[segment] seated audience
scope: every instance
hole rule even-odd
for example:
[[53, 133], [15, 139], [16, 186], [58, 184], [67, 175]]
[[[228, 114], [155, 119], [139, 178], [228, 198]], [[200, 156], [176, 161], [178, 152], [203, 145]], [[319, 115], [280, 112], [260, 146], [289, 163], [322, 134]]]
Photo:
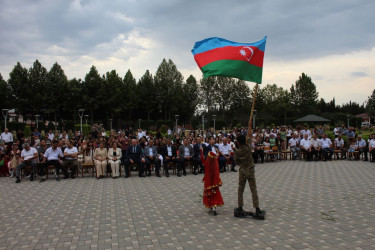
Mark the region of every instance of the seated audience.
[[299, 157], [300, 150], [299, 143], [299, 139], [298, 141], [297, 136], [295, 132], [294, 134], [293, 132], [292, 137], [289, 141], [290, 150], [292, 154], [292, 159], [295, 160]]
[[130, 144], [127, 148], [126, 154], [125, 169], [125, 178], [127, 178], [130, 176], [129, 171], [130, 164], [137, 164], [138, 166], [139, 177], [146, 177], [144, 174], [144, 168], [145, 160], [143, 151], [140, 145], [138, 145], [136, 139], [132, 139], [131, 142], [131, 146]]
[[357, 149], [355, 149], [359, 151], [359, 153], [358, 157], [362, 156], [360, 155], [363, 154], [364, 154], [364, 161], [368, 161], [368, 153], [367, 155], [368, 149], [367, 144], [365, 140], [364, 139], [363, 140], [361, 135], [358, 135], [356, 143]]
[[108, 161], [111, 167], [113, 180], [119, 177], [119, 168], [121, 161], [122, 153], [121, 149], [117, 147], [117, 142], [113, 141], [115, 142], [112, 142], [112, 146], [108, 151]]
[[321, 146], [323, 155], [323, 159], [324, 161], [328, 160], [332, 160], [332, 156], [334, 152], [334, 151], [332, 147], [332, 143], [330, 139], [329, 138], [328, 139], [326, 134], [323, 134], [323, 138], [321, 140]]
[[47, 169], [47, 167], [52, 165], [55, 166], [56, 181], [60, 181], [59, 174], [61, 168], [62, 170], [64, 175], [64, 179], [66, 179], [69, 177], [67, 172], [65, 168], [62, 168], [62, 166], [59, 160], [64, 158], [61, 148], [58, 147], [59, 143], [57, 140], [53, 140], [52, 143], [52, 147], [50, 147], [45, 151], [44, 156], [43, 163], [44, 164], [40, 165], [39, 173], [42, 177], [40, 181], [40, 182], [44, 182], [46, 180], [45, 176]]
[[36, 172], [36, 166], [37, 162], [38, 154], [37, 150], [29, 145], [30, 144], [26, 143], [23, 145], [23, 149], [24, 148], [21, 153], [20, 164], [17, 165], [16, 170], [16, 183], [20, 183], [21, 181], [20, 176], [21, 170], [25, 168], [27, 166], [31, 166], [32, 170], [32, 172], [30, 176], [30, 181], [33, 181], [34, 175]]
[[158, 154], [156, 146], [154, 146], [154, 142], [153, 140], [149, 140], [147, 146], [145, 146], [144, 151], [144, 155], [146, 163], [146, 171], [148, 171], [148, 176], [151, 176], [151, 164], [154, 164], [155, 168], [155, 173], [157, 177], [161, 177], [160, 172], [160, 165], [158, 159]]
[[96, 175], [97, 179], [99, 179], [104, 178], [104, 174], [106, 170], [107, 162], [107, 150], [104, 146], [104, 141], [101, 141], [98, 149], [97, 147], [94, 152], [94, 161], [96, 169]]
[[[340, 133], [335, 140], [334, 143], [335, 150], [337, 150], [341, 152], [341, 159], [346, 159], [346, 152], [344, 140], [343, 141], [342, 137]], [[338, 160], [338, 153], [336, 153], [337, 158]]]
[[181, 169], [182, 171], [184, 176], [186, 176], [186, 170], [185, 163], [187, 162], [191, 162], [192, 164], [193, 149], [186, 138], [184, 139], [183, 140], [183, 146], [182, 144], [179, 148], [177, 159], [178, 161], [178, 165], [177, 176], [180, 177], [181, 177]]
[[234, 159], [233, 156], [233, 152], [232, 148], [228, 142], [228, 141], [226, 137], [223, 138], [223, 143], [219, 145], [219, 155], [220, 153], [219, 160], [219, 167], [220, 173], [226, 172], [225, 165], [227, 161], [232, 161], [232, 164], [231, 171], [236, 172], [237, 172], [234, 167], [235, 165]]

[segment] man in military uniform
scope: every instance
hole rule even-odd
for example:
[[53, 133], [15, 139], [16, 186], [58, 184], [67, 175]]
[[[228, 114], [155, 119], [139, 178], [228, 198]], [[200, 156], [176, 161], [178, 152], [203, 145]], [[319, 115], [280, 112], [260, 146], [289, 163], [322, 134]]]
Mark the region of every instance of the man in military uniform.
[[261, 215], [262, 211], [259, 207], [259, 201], [257, 191], [254, 166], [255, 168], [254, 161], [252, 155], [251, 143], [251, 139], [248, 139], [248, 142], [246, 144], [246, 138], [243, 134], [237, 137], [238, 148], [234, 152], [234, 158], [236, 163], [239, 167], [239, 176], [238, 199], [238, 211], [243, 211], [243, 194], [245, 187], [247, 179], [248, 180], [250, 188], [252, 195], [253, 206], [256, 210], [256, 216]]

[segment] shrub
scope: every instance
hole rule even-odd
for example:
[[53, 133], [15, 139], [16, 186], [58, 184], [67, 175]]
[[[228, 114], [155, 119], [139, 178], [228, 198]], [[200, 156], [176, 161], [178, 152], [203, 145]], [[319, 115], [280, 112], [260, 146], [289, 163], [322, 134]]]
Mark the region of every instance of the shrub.
[[160, 133], [163, 134], [167, 134], [167, 126], [166, 125], [162, 125], [160, 129]]
[[222, 130], [224, 126], [225, 128], [226, 126], [226, 122], [221, 120], [217, 121], [216, 121], [215, 125], [215, 129], [218, 130]]
[[30, 126], [26, 125], [24, 129], [24, 137], [26, 138], [30, 136], [31, 134], [31, 130]]
[[70, 120], [66, 120], [65, 122], [64, 120], [64, 129], [65, 131], [74, 130], [75, 126], [75, 125], [74, 121]]
[[13, 131], [24, 130], [26, 124], [25, 123], [15, 122], [11, 122], [7, 123], [7, 126], [9, 130], [10, 131], [15, 130]]
[[[89, 135], [90, 130], [91, 132], [91, 126], [89, 125], [83, 124], [82, 127], [82, 132], [85, 137], [88, 137]], [[81, 129], [81, 125], [79, 124], [75, 124], [74, 129], [74, 131], [80, 131]]]
[[49, 130], [55, 131], [53, 130], [55, 130], [55, 126], [53, 122], [51, 121], [49, 121], [46, 129]]
[[199, 127], [200, 121], [197, 119], [193, 119], [191, 122], [192, 127], [196, 129], [197, 129], [198, 125]]
[[335, 139], [334, 133], [331, 131], [326, 131], [327, 137], [332, 140]]

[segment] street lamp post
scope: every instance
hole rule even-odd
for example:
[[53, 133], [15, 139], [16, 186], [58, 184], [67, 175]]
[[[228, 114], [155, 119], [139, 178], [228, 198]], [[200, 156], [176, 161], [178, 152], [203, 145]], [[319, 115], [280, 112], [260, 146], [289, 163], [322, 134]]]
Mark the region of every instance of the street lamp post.
[[4, 117], [4, 121], [5, 125], [4, 126], [4, 131], [7, 126], [7, 122], [6, 124], [7, 121], [7, 117], [9, 112], [9, 109], [2, 109], [2, 113]]
[[214, 122], [214, 134], [216, 134], [216, 115], [212, 115]]
[[112, 131], [112, 123], [113, 119], [109, 119], [110, 123], [110, 131]]
[[88, 119], [89, 115], [85, 115], [86, 125], [87, 126]]
[[349, 129], [349, 125], [350, 115], [347, 115], [347, 126]]
[[40, 115], [35, 115], [36, 123], [36, 127], [38, 130], [38, 123]]
[[139, 124], [138, 128], [140, 129], [140, 127], [142, 119], [138, 119], [138, 124]]
[[82, 120], [85, 109], [80, 109], [79, 108], [78, 113], [80, 117], [80, 128], [81, 128], [80, 130], [81, 136], [83, 131], [82, 126]]
[[179, 115], [175, 115], [176, 125], [176, 135], [178, 132], [178, 123]]
[[254, 109], [253, 112], [253, 130], [254, 130], [256, 126], [255, 122], [256, 124], [256, 118], [257, 110]]

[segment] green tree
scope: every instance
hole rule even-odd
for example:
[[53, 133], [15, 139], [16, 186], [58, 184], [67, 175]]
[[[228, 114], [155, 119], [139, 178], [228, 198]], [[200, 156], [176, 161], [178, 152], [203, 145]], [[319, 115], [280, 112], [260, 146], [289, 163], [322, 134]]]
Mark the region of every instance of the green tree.
[[12, 102], [13, 98], [12, 97], [11, 89], [7, 82], [5, 81], [0, 72], [0, 109], [6, 108], [8, 109], [12, 108], [14, 104]]
[[213, 110], [216, 104], [215, 102], [216, 100], [217, 93], [216, 93], [218, 88], [217, 85], [217, 78], [214, 76], [209, 76], [211, 77], [203, 78], [200, 80], [199, 91], [200, 102], [204, 109], [205, 110], [209, 113]]
[[155, 75], [154, 79], [156, 95], [155, 98], [160, 101], [161, 108], [164, 109], [164, 115], [166, 120], [171, 118], [171, 112], [177, 112], [177, 107], [181, 104], [179, 101], [181, 96], [178, 96], [178, 93], [181, 93], [182, 89], [183, 78], [182, 74], [178, 71], [177, 67], [170, 58], [167, 62], [164, 58], [162, 62], [159, 66]]
[[189, 118], [189, 123], [191, 124], [192, 117], [194, 114], [199, 104], [199, 99], [198, 86], [197, 81], [194, 76], [190, 75], [187, 79], [185, 84], [183, 85], [182, 98], [182, 103], [184, 108], [180, 111], [186, 111], [186, 114], [182, 114], [185, 115]]
[[355, 102], [349, 101], [349, 103], [343, 104], [340, 109], [341, 111], [341, 112], [353, 115], [357, 115], [358, 114], [363, 113], [365, 112], [365, 108], [363, 104], [361, 105]]
[[[234, 84], [232, 92], [234, 92], [233, 93], [232, 97], [233, 101], [230, 108], [230, 113], [232, 113], [232, 118], [236, 119], [241, 121], [241, 123], [245, 124], [248, 119], [250, 114], [252, 101], [251, 93], [250, 89], [248, 85], [245, 81], [241, 80], [236, 80]], [[235, 125], [237, 125], [237, 121]], [[233, 119], [232, 121], [234, 124]]]
[[155, 90], [154, 81], [152, 76], [149, 71], [148, 69], [138, 82], [137, 89], [137, 94], [140, 100], [142, 100], [141, 104], [139, 105], [139, 109], [141, 114], [147, 114], [147, 120], [150, 120], [150, 117], [151, 113], [155, 112], [157, 107], [158, 102], [160, 101], [155, 98]]
[[366, 111], [370, 116], [371, 117], [375, 117], [375, 89], [374, 89], [371, 96], [369, 96], [367, 102], [366, 107]]
[[124, 84], [121, 78], [115, 70], [110, 71], [105, 74], [101, 92], [102, 94], [102, 107], [109, 112], [105, 114], [105, 119], [111, 118], [115, 118], [120, 115], [122, 110], [121, 107], [121, 103], [124, 92]]
[[267, 124], [272, 123], [280, 123], [282, 122], [286, 123], [286, 116], [288, 115], [288, 111], [290, 106], [290, 97], [288, 91], [283, 89], [282, 87], [279, 87], [275, 84], [267, 84], [262, 88], [258, 88], [258, 93], [259, 101], [262, 104], [257, 106], [258, 113], [258, 117], [263, 119]]
[[219, 112], [223, 112], [229, 109], [233, 102], [233, 92], [235, 84], [235, 80], [233, 78], [227, 77], [218, 76], [216, 79], [217, 80], [217, 84], [216, 85], [218, 89], [215, 92], [215, 111], [216, 109], [216, 105], [218, 106], [218, 110]]
[[47, 75], [48, 73], [46, 69], [37, 59], [30, 68], [28, 72], [28, 80], [30, 91], [29, 101], [28, 104], [31, 109], [28, 110], [29, 114], [36, 114], [40, 112], [43, 108], [47, 114], [53, 112], [53, 108], [49, 104], [51, 98], [46, 91], [48, 80]]
[[[93, 124], [94, 115], [94, 111], [95, 111], [101, 106], [100, 99], [101, 92], [100, 92], [102, 85], [102, 81], [103, 81], [98, 72], [95, 66], [91, 66], [89, 73], [85, 75], [85, 80], [82, 85], [82, 91], [83, 95], [82, 96], [83, 104], [85, 109], [90, 111], [91, 124], [92, 122]], [[78, 109], [82, 108], [83, 107], [78, 107]]]
[[137, 91], [136, 79], [133, 76], [130, 70], [128, 70], [124, 77], [123, 81], [125, 93], [124, 91], [124, 101], [122, 104], [124, 109], [128, 114], [128, 120], [131, 121], [132, 119], [132, 113], [138, 106], [138, 102], [141, 100], [138, 100]]
[[66, 119], [70, 119], [74, 120], [74, 124], [76, 123], [76, 119], [78, 119], [78, 109], [85, 107], [82, 97], [83, 93], [82, 92], [82, 84], [81, 79], [79, 79], [73, 78], [67, 82], [67, 84], [66, 91], [62, 94], [64, 94], [64, 102], [63, 100], [64, 106], [64, 110], [66, 110]]
[[28, 72], [26, 68], [22, 67], [22, 66], [18, 61], [17, 63], [13, 69], [10, 73], [10, 77], [8, 81], [8, 83], [14, 96], [14, 103], [17, 110], [20, 114], [26, 114], [30, 108], [28, 104], [32, 94], [32, 90], [28, 80]]
[[51, 68], [47, 75], [47, 81], [44, 92], [46, 96], [46, 100], [45, 102], [49, 111], [55, 113], [55, 119], [58, 115], [61, 121], [61, 117], [66, 109], [67, 104], [66, 101], [66, 93], [69, 91], [68, 86], [68, 80], [61, 66], [56, 62]]
[[299, 115], [306, 114], [313, 114], [316, 110], [318, 95], [315, 84], [312, 82], [310, 77], [303, 73], [302, 74], [292, 87], [290, 88], [291, 102], [294, 108]]

